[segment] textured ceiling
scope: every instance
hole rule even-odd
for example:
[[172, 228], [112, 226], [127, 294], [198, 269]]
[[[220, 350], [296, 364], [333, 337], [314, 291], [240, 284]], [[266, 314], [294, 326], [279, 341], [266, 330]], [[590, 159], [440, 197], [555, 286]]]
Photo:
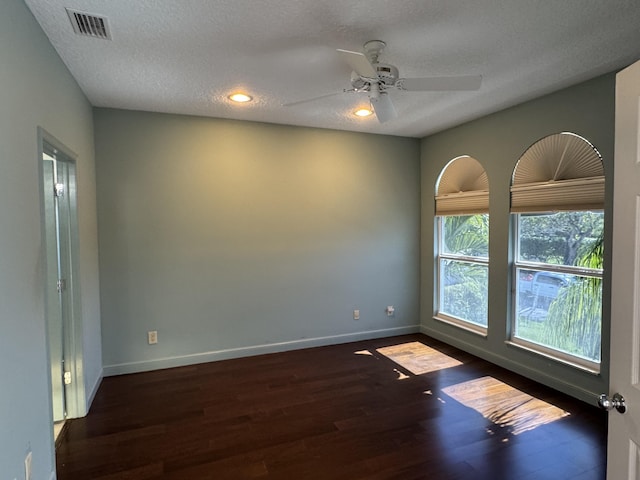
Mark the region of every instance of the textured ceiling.
[[[24, 0], [93, 106], [186, 114], [416, 137], [420, 137], [622, 67], [640, 58], [640, 4], [633, 0], [302, 0]], [[399, 117], [380, 125], [375, 117], [360, 119], [351, 114], [356, 107], [368, 104], [367, 94], [343, 93], [291, 107], [282, 104], [338, 92], [350, 87], [350, 69], [335, 52], [339, 48], [360, 52], [366, 40], [383, 39], [388, 45], [379, 60], [397, 66], [401, 77], [483, 75], [481, 90], [470, 92], [390, 92]], [[75, 34], [64, 7], [107, 17], [113, 40], [89, 38]], [[226, 96], [237, 89], [254, 95], [253, 103], [232, 106]]]

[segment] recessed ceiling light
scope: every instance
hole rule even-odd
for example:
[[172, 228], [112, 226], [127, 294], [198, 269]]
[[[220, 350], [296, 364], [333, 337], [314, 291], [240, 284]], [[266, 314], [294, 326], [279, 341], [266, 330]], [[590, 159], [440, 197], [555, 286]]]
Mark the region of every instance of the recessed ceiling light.
[[361, 117], [366, 117], [372, 115], [373, 111], [371, 109], [365, 108], [361, 108], [355, 111], [354, 110], [354, 115]]
[[254, 98], [244, 93], [235, 93], [230, 95], [229, 94], [228, 98], [233, 101], [239, 103], [244, 103], [249, 102]]

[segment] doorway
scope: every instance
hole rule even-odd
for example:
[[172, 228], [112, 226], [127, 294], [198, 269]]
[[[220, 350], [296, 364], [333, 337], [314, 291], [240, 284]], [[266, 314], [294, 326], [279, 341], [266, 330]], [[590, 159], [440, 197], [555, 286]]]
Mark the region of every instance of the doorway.
[[79, 379], [77, 373], [79, 367], [76, 355], [76, 340], [80, 323], [78, 316], [80, 311], [76, 303], [79, 299], [77, 275], [77, 249], [78, 241], [76, 191], [76, 172], [74, 155], [42, 130], [40, 134], [43, 208], [43, 238], [45, 257], [45, 274], [46, 316], [51, 384], [54, 439], [59, 434], [66, 418], [77, 416], [78, 410], [78, 393]]

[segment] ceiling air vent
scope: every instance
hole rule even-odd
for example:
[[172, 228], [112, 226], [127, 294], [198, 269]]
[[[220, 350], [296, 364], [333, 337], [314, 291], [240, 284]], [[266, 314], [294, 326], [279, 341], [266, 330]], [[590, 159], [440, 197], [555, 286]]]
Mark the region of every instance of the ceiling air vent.
[[95, 15], [72, 10], [66, 9], [74, 30], [75, 34], [96, 38], [107, 39], [111, 40], [111, 36], [108, 25], [107, 18]]

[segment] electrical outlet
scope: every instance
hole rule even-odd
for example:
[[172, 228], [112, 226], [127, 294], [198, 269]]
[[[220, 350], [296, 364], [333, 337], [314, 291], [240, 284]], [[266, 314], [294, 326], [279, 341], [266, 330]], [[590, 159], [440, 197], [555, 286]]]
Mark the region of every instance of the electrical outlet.
[[158, 344], [157, 331], [149, 331], [148, 334], [148, 344], [152, 345], [153, 344]]
[[360, 310], [356, 309], [354, 310], [353, 311], [353, 319], [355, 320], [359, 320], [360, 318]]
[[387, 316], [391, 317], [395, 315], [395, 310], [394, 306], [387, 306], [385, 310]]
[[32, 453], [33, 452], [29, 451], [26, 456], [24, 461], [25, 465], [25, 480], [32, 480]]

